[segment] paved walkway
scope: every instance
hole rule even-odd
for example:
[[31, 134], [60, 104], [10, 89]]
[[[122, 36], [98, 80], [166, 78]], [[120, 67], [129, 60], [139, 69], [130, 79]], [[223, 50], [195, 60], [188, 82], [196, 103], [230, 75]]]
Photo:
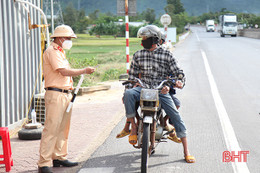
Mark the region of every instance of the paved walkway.
[[[76, 167], [70, 168], [53, 168], [53, 172], [62, 173], [73, 173], [77, 171], [81, 166], [90, 156], [94, 152], [96, 148], [102, 144], [109, 135], [111, 131], [114, 127], [122, 118], [124, 114], [124, 108], [122, 103], [122, 99], [124, 88], [120, 82], [117, 81], [113, 82], [107, 82], [106, 84], [112, 85], [110, 90], [96, 92], [77, 97], [74, 104], [72, 116], [70, 133], [69, 140], [69, 152], [68, 159], [74, 161], [79, 161], [80, 165]], [[14, 162], [14, 165], [9, 173], [37, 173], [37, 163], [39, 156], [39, 150], [40, 140], [27, 141], [25, 140], [19, 140], [18, 136], [16, 135], [11, 138], [11, 144]], [[4, 165], [0, 165], [0, 172], [5, 172], [5, 168]]]

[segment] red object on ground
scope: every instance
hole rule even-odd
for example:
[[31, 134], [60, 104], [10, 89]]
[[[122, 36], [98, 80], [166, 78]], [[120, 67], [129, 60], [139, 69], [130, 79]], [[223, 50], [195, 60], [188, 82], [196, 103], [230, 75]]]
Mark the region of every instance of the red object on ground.
[[6, 172], [10, 172], [11, 168], [12, 165], [13, 167], [13, 162], [11, 149], [10, 140], [9, 131], [7, 127], [0, 127], [0, 135], [2, 138], [3, 151], [3, 155], [0, 155], [0, 158], [2, 158], [4, 159], [0, 161], [0, 164], [5, 164], [6, 170]]

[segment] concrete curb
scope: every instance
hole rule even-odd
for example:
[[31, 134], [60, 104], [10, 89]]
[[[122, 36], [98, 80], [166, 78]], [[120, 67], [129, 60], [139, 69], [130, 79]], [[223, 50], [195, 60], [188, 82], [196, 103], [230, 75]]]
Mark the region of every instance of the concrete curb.
[[96, 85], [98, 86], [88, 87], [83, 87], [79, 88], [78, 96], [79, 95], [81, 95], [90, 93], [98, 91], [107, 90], [109, 90], [111, 87], [111, 85]]
[[256, 39], [260, 39], [260, 30], [258, 29], [241, 29], [243, 30], [238, 30], [238, 36], [252, 38]]
[[180, 36], [179, 37], [179, 42], [186, 39], [190, 34], [190, 31], [189, 31], [185, 33]]
[[191, 30], [189, 31], [184, 34], [178, 37], [183, 39], [179, 39], [179, 41], [175, 43], [172, 47], [170, 51], [173, 53], [176, 48], [176, 46], [177, 46], [182, 43], [182, 42], [186, 40], [187, 37], [191, 34]]

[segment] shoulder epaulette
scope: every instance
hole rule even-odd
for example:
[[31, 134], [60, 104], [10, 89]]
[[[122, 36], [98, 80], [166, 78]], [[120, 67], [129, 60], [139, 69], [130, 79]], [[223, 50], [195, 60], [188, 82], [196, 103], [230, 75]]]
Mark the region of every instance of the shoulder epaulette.
[[63, 53], [63, 49], [59, 46], [57, 45], [55, 45], [53, 46], [54, 50], [58, 50]]

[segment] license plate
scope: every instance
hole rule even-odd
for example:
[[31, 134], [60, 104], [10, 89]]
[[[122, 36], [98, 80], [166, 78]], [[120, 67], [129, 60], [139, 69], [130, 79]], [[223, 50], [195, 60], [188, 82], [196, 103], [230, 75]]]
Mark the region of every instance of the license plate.
[[154, 119], [150, 116], [145, 116], [143, 120], [144, 123], [147, 123], [152, 124], [153, 120]]

